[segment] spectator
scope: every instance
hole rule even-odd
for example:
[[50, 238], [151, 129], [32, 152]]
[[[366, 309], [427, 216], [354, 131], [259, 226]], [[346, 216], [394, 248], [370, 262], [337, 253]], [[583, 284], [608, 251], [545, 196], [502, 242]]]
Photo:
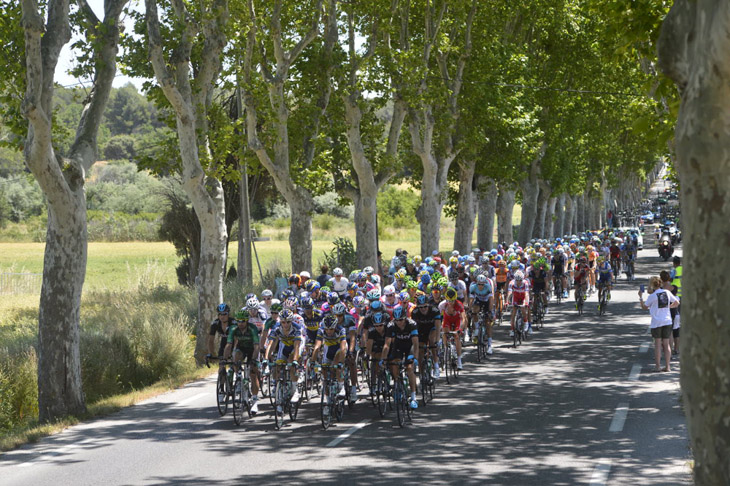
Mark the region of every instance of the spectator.
[[[680, 307], [674, 308], [670, 307], [670, 311], [673, 325], [672, 330], [672, 338], [670, 341], [673, 355], [678, 355], [679, 353], [680, 318], [679, 315], [680, 311]], [[662, 281], [662, 288], [670, 292], [677, 297], [678, 288], [672, 284], [670, 272], [664, 270], [660, 272], [660, 277]]]
[[329, 271], [328, 265], [324, 264], [320, 267], [321, 273], [322, 274], [317, 277], [317, 282], [319, 283], [320, 287], [322, 287], [326, 286], [328, 281], [333, 278], [332, 276], [328, 274], [328, 269]]
[[[671, 351], [669, 341], [672, 331], [672, 322], [670, 308], [676, 308], [679, 304], [679, 300], [668, 291], [662, 288], [662, 282], [660, 278], [655, 276], [650, 278], [648, 291], [649, 295], [644, 303], [643, 292], [639, 289], [639, 298], [642, 309], [650, 311], [651, 317], [651, 334], [655, 341], [655, 365], [654, 372], [663, 371], [667, 372], [671, 370], [670, 362], [671, 358]], [[665, 368], [660, 368], [662, 349], [664, 352], [666, 365]]]

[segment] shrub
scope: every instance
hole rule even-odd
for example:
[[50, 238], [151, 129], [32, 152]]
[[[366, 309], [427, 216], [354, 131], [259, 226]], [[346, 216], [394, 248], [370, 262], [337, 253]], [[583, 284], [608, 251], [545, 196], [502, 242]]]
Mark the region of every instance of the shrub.
[[353, 269], [357, 268], [357, 255], [352, 241], [349, 238], [339, 237], [333, 241], [334, 248], [329, 253], [325, 251], [323, 261], [321, 261], [319, 267], [323, 263], [327, 264], [329, 268], [333, 268], [340, 267], [344, 271], [345, 275], [349, 274]]
[[335, 216], [341, 218], [350, 218], [354, 217], [354, 207], [347, 202], [342, 200], [336, 192], [327, 192], [327, 193], [314, 197], [314, 204], [315, 212], [319, 214], [325, 214]]
[[0, 402], [5, 404], [0, 410], [0, 426], [7, 429], [14, 425], [35, 417], [38, 413], [37, 402], [37, 357], [34, 349], [30, 347], [17, 354], [11, 354], [6, 350], [0, 350]]
[[313, 226], [321, 230], [326, 231], [331, 230], [335, 224], [336, 218], [329, 214], [320, 214], [314, 216], [313, 221]]
[[274, 227], [274, 228], [281, 229], [289, 228], [291, 224], [291, 219], [292, 218], [288, 217], [286, 218], [282, 218], [274, 219], [272, 223]]

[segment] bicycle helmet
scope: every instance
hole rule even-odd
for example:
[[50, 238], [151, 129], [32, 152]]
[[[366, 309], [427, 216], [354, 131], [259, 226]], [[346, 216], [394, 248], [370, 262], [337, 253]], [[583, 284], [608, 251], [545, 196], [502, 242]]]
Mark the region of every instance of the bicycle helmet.
[[230, 311], [230, 307], [229, 305], [225, 303], [222, 303], [217, 306], [217, 312], [220, 314], [225, 313], [229, 313]]
[[510, 267], [513, 269], [515, 269], [519, 268], [520, 265], [518, 260], [514, 260], [510, 263]]
[[364, 273], [369, 276], [373, 274], [374, 272], [374, 268], [371, 266], [367, 266], [363, 269], [363, 273]]
[[452, 256], [449, 258], [449, 262], [450, 264], [454, 263], [458, 263], [458, 257], [454, 256]]
[[281, 300], [286, 300], [287, 298], [295, 295], [293, 291], [290, 289], [286, 289], [281, 292]]
[[331, 307], [340, 301], [339, 295], [335, 292], [329, 292], [327, 295], [327, 301]]
[[386, 296], [394, 295], [395, 293], [395, 287], [392, 285], [388, 285], [384, 287], [383, 291], [383, 295]]
[[366, 293], [366, 295], [367, 299], [371, 301], [378, 301], [380, 298], [380, 291], [377, 289], [373, 289]]
[[444, 295], [447, 301], [455, 301], [457, 297], [457, 293], [455, 289], [451, 287], [448, 287], [445, 292]]
[[271, 297], [273, 297], [273, 292], [269, 289], [264, 289], [261, 294], [262, 298]]
[[402, 291], [398, 294], [397, 298], [399, 302], [406, 302], [409, 300], [410, 296], [407, 291]]
[[371, 282], [375, 285], [380, 285], [381, 281], [379, 275], [375, 274], [374, 273], [371, 277]]
[[247, 300], [246, 306], [250, 311], [258, 309], [260, 304], [257, 298], [256, 297], [252, 297]]
[[426, 294], [420, 291], [418, 292], [416, 296], [416, 303], [419, 307], [420, 306], [427, 304], [427, 298]]
[[286, 298], [283, 304], [284, 307], [289, 309], [293, 309], [297, 307], [297, 298], [293, 296]]
[[289, 284], [294, 284], [299, 285], [300, 280], [300, 276], [297, 274], [292, 274], [289, 278], [288, 280]]
[[246, 321], [250, 319], [250, 315], [246, 308], [242, 308], [236, 312], [235, 316], [234, 316], [237, 321], [242, 321], [246, 320]]
[[293, 318], [294, 313], [290, 310], [288, 309], [284, 309], [280, 314], [280, 321], [284, 322], [288, 322], [292, 320]]
[[279, 313], [282, 311], [283, 307], [281, 303], [272, 303], [270, 310], [271, 313]]
[[320, 284], [316, 280], [312, 279], [305, 281], [305, 288], [307, 291], [311, 293], [316, 291], [320, 289]]
[[331, 309], [331, 306], [326, 302], [321, 305], [320, 309], [323, 314], [327, 314], [330, 313]]
[[347, 291], [355, 291], [358, 289], [358, 285], [354, 282], [349, 282], [347, 285]]
[[486, 284], [488, 279], [487, 278], [485, 275], [481, 274], [479, 275], [478, 275], [476, 280], [477, 284]]
[[385, 320], [385, 316], [383, 312], [377, 312], [372, 315], [372, 320], [374, 325], [376, 326], [383, 325]]
[[346, 306], [342, 303], [338, 301], [332, 308], [333, 313], [336, 315], [343, 315], [345, 314], [347, 310]]
[[309, 272], [307, 271], [303, 271], [299, 273], [300, 278], [300, 282], [305, 282], [310, 279], [311, 279], [311, 276]]
[[343, 274], [343, 270], [340, 268], [338, 267], [333, 270], [333, 276], [342, 276]]
[[357, 296], [355, 297], [354, 297], [352, 302], [354, 307], [359, 309], [365, 306], [365, 298], [361, 296]]
[[517, 282], [521, 282], [524, 278], [524, 275], [521, 270], [519, 270], [515, 273], [514, 277]]
[[370, 310], [374, 312], [378, 312], [383, 309], [381, 308], [383, 307], [381, 302], [378, 300], [374, 300], [370, 305]]
[[402, 306], [398, 305], [393, 310], [393, 319], [395, 320], [399, 320], [406, 319], [406, 312], [404, 308]]
[[244, 300], [248, 301], [250, 299], [256, 297], [256, 294], [252, 292], [248, 292], [250, 293], [247, 293]]
[[338, 324], [337, 318], [333, 315], [329, 315], [325, 316], [322, 322], [325, 329], [334, 329]]
[[314, 305], [314, 300], [310, 297], [308, 297], [304, 299], [300, 299], [300, 304], [302, 308], [306, 310], [313, 309]]

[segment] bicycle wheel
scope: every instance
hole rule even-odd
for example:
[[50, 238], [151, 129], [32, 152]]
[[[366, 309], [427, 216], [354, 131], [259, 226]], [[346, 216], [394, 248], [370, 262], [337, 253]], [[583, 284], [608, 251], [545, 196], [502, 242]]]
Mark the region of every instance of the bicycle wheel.
[[399, 377], [396, 381], [395, 385], [394, 396], [394, 400], [396, 411], [398, 424], [401, 428], [405, 426], [406, 416], [406, 401], [404, 393], [404, 386], [402, 381]]
[[419, 383], [421, 391], [422, 401], [423, 405], [426, 406], [429, 399], [427, 373], [429, 372], [424, 362], [424, 364], [420, 374], [419, 379]]
[[446, 345], [445, 348], [444, 355], [442, 361], [443, 366], [447, 384], [450, 384], [453, 379], [452, 375], [453, 371], [451, 368], [451, 349], [450, 345]]
[[487, 356], [484, 356], [481, 343], [481, 330], [484, 324], [480, 321], [478, 325], [479, 329], [479, 330], [476, 334], [476, 359], [477, 363], [480, 363], [482, 358]]
[[388, 386], [386, 377], [384, 371], [378, 374], [376, 387], [375, 394], [377, 397], [377, 405], [379, 414], [381, 418], [385, 416], [387, 410], [388, 396]]
[[455, 350], [455, 346], [454, 348], [452, 348], [450, 353], [451, 355], [451, 359], [450, 368], [452, 371], [452, 378], [455, 380], [458, 376], [459, 372], [458, 365], [457, 354]]
[[[283, 426], [284, 420], [284, 408], [286, 400], [285, 398], [286, 390], [286, 384], [285, 380], [280, 379], [277, 383], [276, 391], [274, 401], [274, 410], [275, 426], [276, 430], [280, 430]], [[287, 371], [282, 369], [281, 373], [285, 373]]]
[[513, 348], [517, 347], [519, 340], [521, 343], [520, 336], [521, 322], [522, 318], [521, 316], [521, 312], [518, 310], [515, 317], [515, 328], [513, 332]]
[[298, 411], [302, 400], [303, 394], [303, 384], [298, 383], [296, 386], [300, 395], [300, 399], [298, 401], [294, 402], [289, 401], [289, 414], [291, 421], [297, 421]]
[[267, 363], [266, 365], [264, 360], [261, 364], [260, 375], [260, 388], [261, 396], [265, 398], [270, 396], [270, 384], [269, 380], [270, 370]]
[[332, 419], [332, 413], [330, 409], [331, 402], [330, 397], [330, 387], [328, 382], [325, 382], [322, 393], [320, 395], [321, 399], [320, 410], [321, 421], [322, 425], [325, 430], [331, 425]]
[[345, 401], [347, 402], [348, 408], [352, 409], [356, 402], [357, 398], [356, 396], [352, 396], [351, 389], [352, 386], [351, 383], [350, 371], [348, 365], [345, 368], [345, 379], [344, 377], [345, 389], [346, 394]]
[[479, 338], [480, 346], [482, 349], [482, 355], [486, 361], [488, 358], [487, 352], [488, 348], [488, 341], [487, 330], [486, 326], [489, 325], [485, 322], [484, 324], [480, 326]]
[[218, 378], [216, 388], [217, 406], [220, 416], [224, 416], [227, 412], [229, 397], [228, 382], [226, 378], [226, 373], [224, 369], [219, 370]]
[[409, 423], [412, 419], [412, 409], [410, 405], [410, 383], [407, 374], [404, 370], [402, 381], [403, 379], [403, 384], [405, 395], [404, 394], [405, 402], [406, 419]]
[[578, 314], [581, 315], [583, 314], [583, 296], [582, 292], [581, 292], [578, 298], [577, 303], [578, 310]]
[[241, 422], [243, 414], [246, 413], [243, 402], [243, 386], [242, 379], [238, 375], [234, 382], [232, 396], [232, 407], [233, 417], [234, 423], [238, 426]]
[[276, 401], [276, 397], [275, 392], [276, 382], [274, 376], [273, 369], [272, 371], [270, 367], [268, 376], [266, 380], [268, 389], [269, 389], [268, 395], [271, 405], [275, 405]]

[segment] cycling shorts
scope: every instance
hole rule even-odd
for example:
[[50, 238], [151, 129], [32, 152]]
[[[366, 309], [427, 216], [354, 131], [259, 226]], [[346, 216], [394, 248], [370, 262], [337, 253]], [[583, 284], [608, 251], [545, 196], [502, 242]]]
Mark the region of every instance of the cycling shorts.
[[419, 343], [423, 344], [428, 343], [430, 334], [436, 327], [434, 322], [423, 324], [418, 322], [417, 326]]
[[546, 284], [543, 280], [543, 282], [533, 282], [532, 289], [535, 294], [539, 292], [545, 292], [546, 288]]
[[401, 359], [406, 357], [410, 354], [411, 348], [410, 344], [407, 346], [396, 346], [392, 347], [389, 351], [388, 359], [390, 360]]
[[236, 354], [241, 354], [242, 356], [241, 361], [244, 362], [251, 363], [253, 359], [254, 348], [252, 347], [245, 348], [237, 347], [234, 351], [234, 358], [236, 358]]
[[514, 295], [513, 293], [513, 300], [512, 305], [516, 307], [517, 306], [521, 306], [525, 304], [525, 302], [526, 298], [524, 294], [522, 295]]
[[497, 290], [502, 290], [506, 288], [507, 284], [506, 280], [505, 282], [497, 282]]
[[322, 362], [326, 364], [330, 364], [334, 360], [335, 356], [340, 349], [340, 344], [329, 346], [323, 344], [323, 358]]
[[315, 343], [317, 334], [318, 333], [318, 329], [311, 330], [308, 328], [306, 328], [306, 343]]
[[279, 346], [278, 351], [276, 357], [276, 361], [288, 360], [289, 357], [294, 348], [294, 344], [289, 346], [285, 345], [281, 342], [279, 342]]
[[459, 331], [460, 327], [460, 320], [458, 321], [448, 321], [444, 320], [442, 329], [446, 332], [448, 332]]

